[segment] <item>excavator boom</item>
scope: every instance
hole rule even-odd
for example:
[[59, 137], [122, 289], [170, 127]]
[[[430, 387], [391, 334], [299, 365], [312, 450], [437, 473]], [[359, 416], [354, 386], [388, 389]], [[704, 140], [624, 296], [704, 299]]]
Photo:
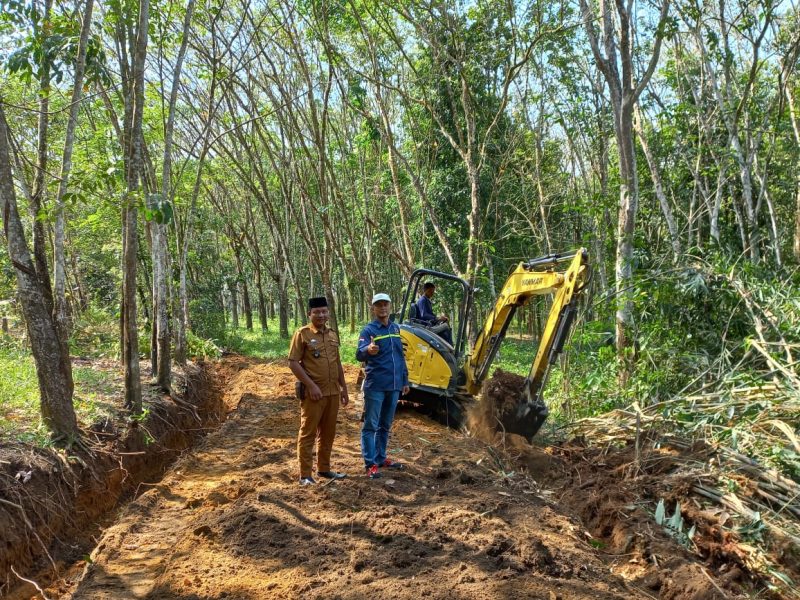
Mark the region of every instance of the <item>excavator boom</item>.
[[[465, 366], [467, 392], [473, 396], [479, 393], [516, 310], [535, 296], [554, 294], [553, 303], [540, 340], [537, 352], [515, 407], [497, 416], [506, 431], [522, 435], [530, 441], [543, 424], [549, 412], [540, 396], [551, 367], [561, 352], [574, 323], [579, 295], [589, 280], [588, 254], [584, 248], [576, 252], [565, 254], [553, 254], [521, 263], [505, 283], [473, 347], [473, 353]], [[565, 263], [569, 263], [565, 271], [560, 270]]]

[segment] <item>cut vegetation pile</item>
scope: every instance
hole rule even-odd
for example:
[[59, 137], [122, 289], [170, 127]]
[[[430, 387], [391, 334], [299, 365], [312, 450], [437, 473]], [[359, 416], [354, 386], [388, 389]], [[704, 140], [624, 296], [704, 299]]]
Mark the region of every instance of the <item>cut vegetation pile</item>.
[[639, 490], [628, 501], [651, 511], [653, 520], [687, 549], [707, 559], [709, 565], [719, 572], [737, 572], [763, 579], [776, 593], [788, 597], [800, 597], [796, 587], [800, 579], [800, 447], [796, 433], [800, 420], [800, 387], [789, 377], [779, 382], [758, 387], [738, 387], [674, 399], [642, 408], [637, 404], [597, 417], [580, 420], [571, 429], [572, 434], [597, 448], [597, 459], [611, 462], [620, 481]]

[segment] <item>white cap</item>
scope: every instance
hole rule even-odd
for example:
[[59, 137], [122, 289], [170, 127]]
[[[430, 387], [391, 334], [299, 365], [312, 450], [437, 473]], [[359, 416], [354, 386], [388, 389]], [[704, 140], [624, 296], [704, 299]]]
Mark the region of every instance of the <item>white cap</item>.
[[389, 295], [385, 293], [376, 293], [372, 298], [371, 304], [375, 305], [374, 304], [379, 301], [384, 301], [391, 302], [391, 299]]

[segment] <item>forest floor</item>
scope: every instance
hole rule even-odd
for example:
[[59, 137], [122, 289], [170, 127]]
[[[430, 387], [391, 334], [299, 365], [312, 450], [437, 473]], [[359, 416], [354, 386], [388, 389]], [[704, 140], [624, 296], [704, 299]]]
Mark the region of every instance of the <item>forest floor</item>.
[[[340, 413], [332, 466], [349, 474], [347, 479], [308, 488], [298, 487], [295, 447], [299, 410], [293, 396], [293, 378], [285, 363], [233, 357], [225, 359], [216, 372], [227, 380], [223, 399], [230, 413], [226, 422], [175, 463], [160, 482], [128, 504], [102, 536], [90, 557], [74, 566], [70, 575], [45, 591], [49, 598], [99, 599], [156, 599], [367, 598], [642, 598], [737, 598], [735, 567], [721, 577], [665, 534], [635, 506], [635, 490], [621, 488], [612, 468], [575, 448], [539, 449], [512, 443], [504, 448], [450, 430], [408, 409], [397, 414], [389, 453], [408, 467], [373, 481], [364, 478], [359, 449], [360, 397]], [[345, 367], [348, 380], [354, 382], [358, 369]]]

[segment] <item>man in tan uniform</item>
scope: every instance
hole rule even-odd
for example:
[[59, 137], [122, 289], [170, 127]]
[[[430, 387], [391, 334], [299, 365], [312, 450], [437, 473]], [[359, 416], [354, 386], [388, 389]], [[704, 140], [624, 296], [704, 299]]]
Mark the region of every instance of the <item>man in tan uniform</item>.
[[298, 458], [300, 465], [300, 486], [312, 485], [316, 483], [312, 475], [314, 441], [317, 440], [317, 475], [329, 479], [341, 479], [346, 476], [330, 469], [330, 456], [334, 439], [339, 405], [347, 406], [349, 399], [339, 352], [339, 339], [335, 332], [326, 326], [329, 316], [326, 297], [317, 297], [309, 299], [309, 313], [310, 323], [296, 331], [291, 342], [289, 353], [289, 366], [295, 377], [306, 387], [301, 402], [301, 422], [297, 445]]

